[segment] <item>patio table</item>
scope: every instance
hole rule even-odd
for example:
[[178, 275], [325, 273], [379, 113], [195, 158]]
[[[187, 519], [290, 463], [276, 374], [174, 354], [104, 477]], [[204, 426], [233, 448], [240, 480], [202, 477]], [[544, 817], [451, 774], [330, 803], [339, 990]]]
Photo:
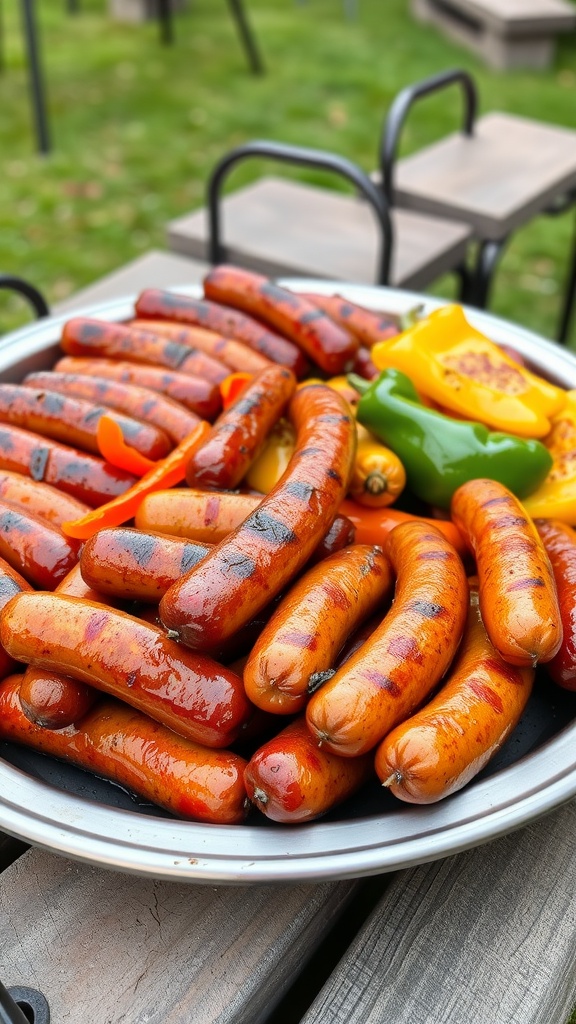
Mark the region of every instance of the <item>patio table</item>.
[[[187, 883], [128, 874], [74, 860], [0, 835], [0, 980], [7, 986], [32, 986], [48, 998], [53, 1024], [205, 1024], [408, 1024], [565, 1024], [576, 999], [576, 801], [571, 800], [545, 817], [478, 848], [428, 864], [372, 878], [286, 884], [220, 885]], [[61, 313], [150, 286], [189, 284], [202, 278], [206, 265], [170, 254], [152, 252], [57, 307]]]

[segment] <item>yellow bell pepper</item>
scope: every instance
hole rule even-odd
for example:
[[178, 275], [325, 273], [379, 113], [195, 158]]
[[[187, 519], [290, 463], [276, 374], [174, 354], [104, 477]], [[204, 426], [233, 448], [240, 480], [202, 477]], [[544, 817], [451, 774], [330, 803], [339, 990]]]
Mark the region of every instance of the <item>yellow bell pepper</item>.
[[294, 428], [286, 418], [282, 417], [273, 427], [257, 457], [252, 463], [245, 477], [245, 483], [251, 488], [264, 494], [268, 493], [284, 473], [287, 467], [294, 450], [296, 437]]
[[394, 368], [404, 372], [410, 379], [419, 393], [427, 396], [447, 411], [484, 424], [490, 428], [531, 438], [543, 438], [549, 433], [551, 426], [550, 418], [562, 409], [566, 401], [566, 392], [529, 371], [468, 322], [461, 307], [452, 303], [438, 309], [395, 338], [377, 343], [372, 350], [372, 360], [379, 370]]
[[567, 403], [563, 410], [553, 418], [551, 431], [544, 441], [553, 457], [553, 466], [541, 486], [522, 503], [532, 518], [551, 518], [559, 520], [571, 526], [576, 526], [576, 390], [567, 392]]

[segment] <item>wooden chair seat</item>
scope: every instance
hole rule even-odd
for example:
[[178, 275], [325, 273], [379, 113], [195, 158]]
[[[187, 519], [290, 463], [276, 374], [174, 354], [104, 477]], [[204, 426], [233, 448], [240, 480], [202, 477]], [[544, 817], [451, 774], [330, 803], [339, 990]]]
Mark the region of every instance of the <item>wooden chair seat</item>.
[[[267, 176], [226, 196], [222, 202], [223, 235], [226, 261], [272, 276], [293, 275], [363, 283], [375, 283], [379, 238], [374, 215], [366, 202], [355, 196], [272, 176]], [[473, 232], [468, 225], [396, 208], [391, 213], [394, 242], [389, 283], [400, 288], [423, 289], [443, 273], [453, 271], [464, 259]], [[197, 259], [206, 259], [208, 254], [209, 224], [206, 209], [202, 208], [172, 221], [168, 226], [168, 244], [172, 250]]]

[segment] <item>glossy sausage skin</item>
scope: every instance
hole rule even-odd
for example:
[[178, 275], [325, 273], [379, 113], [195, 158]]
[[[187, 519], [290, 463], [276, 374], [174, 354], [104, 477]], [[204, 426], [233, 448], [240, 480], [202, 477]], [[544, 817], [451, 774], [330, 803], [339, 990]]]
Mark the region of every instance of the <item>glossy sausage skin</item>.
[[562, 624], [555, 583], [549, 559], [535, 526], [518, 499], [500, 483], [487, 479], [476, 479], [463, 484], [452, 496], [451, 515], [476, 559], [479, 582], [480, 604], [484, 625], [493, 644], [505, 661], [520, 666], [550, 661], [559, 650], [562, 640]]
[[[33, 668], [29, 665], [22, 677], [20, 688], [20, 700], [25, 714], [32, 721], [45, 728], [60, 729], [80, 720], [93, 705], [100, 693], [90, 685], [57, 672]], [[54, 592], [105, 604], [115, 603], [101, 593], [93, 590], [83, 579], [79, 562], [57, 586]]]
[[308, 725], [320, 746], [332, 752], [346, 756], [357, 756], [375, 747], [390, 730], [418, 707], [443, 677], [453, 658], [463, 632], [468, 608], [468, 586], [463, 564], [455, 551], [438, 530], [421, 523], [409, 523], [398, 526], [389, 536], [385, 548], [397, 577], [393, 606], [363, 645], [310, 700], [306, 712]]
[[97, 426], [102, 415], [107, 414], [118, 422], [127, 443], [148, 458], [155, 460], [165, 457], [173, 446], [165, 432], [154, 426], [123, 415], [103, 406], [76, 397], [29, 386], [0, 383], [0, 422], [12, 424], [98, 455]]
[[339, 295], [322, 295], [318, 293], [300, 293], [309, 301], [320, 308], [337, 323], [357, 337], [360, 344], [370, 349], [378, 342], [396, 336], [401, 332], [398, 318], [394, 314], [376, 312], [363, 307]]
[[219, 264], [211, 270], [204, 279], [204, 290], [207, 298], [230, 305], [265, 322], [297, 344], [322, 370], [331, 375], [344, 373], [352, 368], [358, 341], [353, 335], [336, 324], [321, 310], [299, 295], [274, 283], [271, 279], [248, 270]]
[[217, 383], [191, 374], [185, 374], [152, 366], [102, 358], [64, 356], [55, 363], [54, 370], [60, 373], [92, 376], [120, 382], [148, 389], [179, 403], [192, 413], [203, 419], [211, 421], [218, 415], [222, 406], [221, 394]]
[[209, 546], [127, 527], [102, 528], [83, 545], [80, 562], [81, 572], [86, 583], [101, 593], [127, 600], [137, 600], [157, 604], [172, 584], [210, 552]]
[[59, 529], [31, 513], [0, 499], [0, 556], [4, 559], [34, 587], [52, 591], [78, 561], [78, 544], [66, 537]]
[[355, 793], [373, 774], [372, 755], [355, 758], [342, 758], [318, 748], [306, 725], [305, 718], [297, 719], [259, 748], [249, 761], [244, 773], [245, 783], [249, 799], [271, 820], [285, 824], [298, 824], [318, 818]]
[[309, 367], [304, 354], [297, 345], [280, 335], [273, 332], [257, 320], [229, 306], [203, 299], [198, 299], [175, 293], [156, 289], [145, 289], [136, 302], [136, 312], [138, 317], [157, 318], [201, 326], [237, 340], [276, 363], [287, 367], [300, 379], [304, 377]]
[[64, 324], [60, 344], [65, 353], [72, 356], [93, 356], [123, 360], [165, 368], [202, 377], [218, 384], [230, 373], [229, 369], [220, 362], [197, 349], [193, 349], [147, 331], [137, 330], [118, 324], [84, 318], [75, 318]]
[[146, 330], [169, 338], [178, 343], [190, 348], [197, 348], [221, 362], [232, 372], [259, 373], [268, 366], [272, 365], [271, 360], [238, 341], [202, 327], [189, 327], [165, 321], [139, 319], [130, 321], [129, 325], [134, 329]]
[[536, 519], [535, 524], [550, 561], [555, 580], [562, 624], [563, 638], [561, 646], [557, 653], [546, 665], [546, 671], [557, 685], [572, 691], [576, 690], [576, 534], [572, 528], [561, 522], [550, 520]]
[[354, 462], [356, 439], [355, 425], [344, 399], [336, 392], [324, 385], [312, 385], [296, 391], [290, 403], [289, 415], [296, 429], [296, 446], [288, 467], [280, 480], [252, 513], [200, 563], [169, 590], [160, 603], [160, 617], [163, 624], [189, 646], [199, 649], [213, 648], [223, 639], [231, 635], [269, 603], [295, 576], [304, 565], [328, 529], [347, 488]]
[[[3, 558], [0, 557], [0, 612], [13, 596], [21, 592], [33, 590], [30, 583]], [[14, 671], [16, 664], [15, 660], [9, 655], [0, 644], [0, 678], [3, 679], [10, 673]]]
[[355, 538], [358, 543], [368, 543], [384, 545], [388, 534], [397, 526], [405, 522], [419, 521], [431, 525], [440, 530], [462, 558], [468, 558], [469, 554], [467, 546], [462, 535], [453, 522], [449, 520], [444, 520], [415, 516], [390, 506], [382, 508], [369, 508], [361, 506], [352, 500], [346, 498], [341, 504], [340, 510], [353, 524], [355, 531]]
[[510, 666], [499, 656], [486, 634], [480, 613], [477, 585], [472, 585], [468, 623], [455, 661], [441, 689], [424, 708], [392, 730], [377, 748], [375, 762], [377, 775], [396, 797], [411, 803], [433, 803], [459, 790], [478, 774], [503, 745], [518, 722], [531, 694], [535, 672], [533, 668]]
[[[100, 404], [134, 419], [150, 424], [163, 432], [176, 444], [182, 440], [198, 425], [201, 418], [185, 409], [181, 404], [147, 389], [133, 385], [94, 376], [83, 376], [79, 374], [64, 374], [56, 372], [39, 372], [27, 375], [23, 383], [28, 387], [40, 388]], [[133, 444], [125, 433], [128, 443]]]
[[285, 367], [271, 366], [261, 372], [249, 382], [240, 395], [220, 416], [212, 427], [210, 435], [191, 457], [186, 467], [186, 480], [190, 487], [204, 489], [233, 489], [242, 481], [251, 463], [256, 457], [269, 432], [283, 413], [295, 389], [297, 378]]
[[243, 781], [244, 759], [228, 751], [210, 750], [183, 738], [143, 714], [116, 700], [103, 698], [76, 724], [57, 730], [46, 729], [29, 721], [22, 711], [18, 697], [20, 676], [11, 676], [0, 685], [0, 738], [6, 741], [21, 744], [77, 766], [124, 787], [142, 799], [149, 801], [184, 819], [227, 825], [243, 822], [249, 807]]
[[11, 656], [27, 664], [69, 675], [121, 699], [187, 738], [210, 747], [226, 747], [237, 738], [251, 711], [240, 678], [207, 656], [193, 655], [168, 638], [163, 631], [126, 613], [67, 595], [37, 592], [16, 595], [4, 608], [0, 624], [0, 640]]
[[355, 545], [333, 555], [303, 574], [288, 591], [256, 642], [245, 666], [243, 678], [247, 696], [261, 710], [282, 714], [297, 713], [303, 709], [309, 697], [333, 672], [337, 657], [349, 634], [379, 606], [384, 614], [386, 599], [392, 589], [393, 579], [390, 564], [380, 548], [361, 545]]
[[116, 468], [98, 457], [14, 426], [0, 425], [0, 468], [24, 474], [36, 481], [41, 481], [51, 485], [92, 507], [96, 507], [123, 493], [136, 482], [137, 478], [124, 470]]
[[29, 510], [34, 514], [57, 528], [61, 528], [63, 522], [82, 517], [90, 510], [90, 506], [64, 493], [51, 485], [34, 480], [19, 473], [6, 470], [0, 470], [0, 498], [25, 511]]

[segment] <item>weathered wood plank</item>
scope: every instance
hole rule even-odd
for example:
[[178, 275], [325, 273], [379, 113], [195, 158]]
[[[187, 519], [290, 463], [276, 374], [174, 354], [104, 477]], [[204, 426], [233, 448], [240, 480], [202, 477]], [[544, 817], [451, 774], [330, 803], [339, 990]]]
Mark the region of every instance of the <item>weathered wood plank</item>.
[[522, 830], [467, 853], [397, 874], [380, 902], [300, 1024], [468, 1024], [564, 1024], [576, 1002], [576, 802], [570, 804]]
[[33, 848], [3, 873], [0, 891], [0, 938], [2, 981], [7, 987], [24, 984], [41, 990], [49, 1001], [54, 1022], [67, 1024], [191, 1024], [257, 1024], [267, 1016], [356, 891], [357, 882], [285, 886], [215, 887], [154, 880], [93, 868]]

